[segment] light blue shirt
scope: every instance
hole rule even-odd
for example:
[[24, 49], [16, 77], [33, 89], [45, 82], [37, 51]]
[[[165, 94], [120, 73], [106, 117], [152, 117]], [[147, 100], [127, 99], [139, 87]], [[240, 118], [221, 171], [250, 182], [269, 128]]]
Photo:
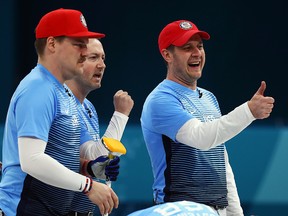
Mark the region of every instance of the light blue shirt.
[[153, 187], [154, 199], [156, 203], [170, 202], [186, 200], [212, 205], [227, 206], [227, 194], [226, 175], [224, 151], [224, 145], [221, 145], [207, 151], [203, 151], [178, 142], [176, 136], [180, 128], [190, 119], [196, 118], [203, 122], [211, 121], [220, 117], [221, 113], [218, 103], [214, 95], [210, 92], [202, 88], [197, 87], [197, 90], [192, 90], [175, 82], [168, 80], [164, 80], [149, 94], [145, 101], [142, 112], [141, 119], [141, 125], [144, 138], [151, 162], [154, 179]]
[[77, 111], [75, 99], [67, 94], [63, 85], [46, 69], [42, 65], [38, 64], [20, 83], [13, 95], [9, 107], [5, 125], [3, 143], [3, 167], [2, 180], [0, 184], [0, 207], [7, 216], [15, 216], [16, 212], [27, 215], [36, 214], [43, 216], [52, 214], [64, 215], [68, 213], [75, 192], [51, 186], [44, 183], [23, 172], [20, 167], [18, 147], [18, 137], [35, 137], [48, 143], [44, 152], [52, 157], [71, 170], [78, 172], [80, 167], [79, 152], [80, 142], [84, 142], [90, 140], [91, 138], [79, 119]]
[[[101, 139], [100, 137], [100, 133], [98, 117], [96, 110], [92, 103], [87, 99], [85, 98], [83, 102], [83, 104], [81, 104], [77, 98], [75, 98], [77, 102], [77, 108], [80, 116], [80, 120], [85, 124], [90, 135], [95, 142], [95, 143], [99, 143]], [[85, 194], [80, 193], [76, 193], [71, 206], [71, 210], [81, 213], [85, 213], [94, 211], [95, 204], [93, 204]]]

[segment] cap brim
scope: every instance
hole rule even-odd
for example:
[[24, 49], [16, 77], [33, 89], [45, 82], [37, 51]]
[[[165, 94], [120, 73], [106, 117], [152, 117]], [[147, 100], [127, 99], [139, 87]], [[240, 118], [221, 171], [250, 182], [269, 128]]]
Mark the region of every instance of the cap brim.
[[193, 35], [197, 34], [203, 39], [208, 40], [210, 39], [210, 35], [206, 32], [202, 31], [187, 31], [186, 33], [172, 43], [172, 45], [177, 46], [183, 46]]
[[96, 38], [101, 38], [105, 37], [105, 34], [93, 32], [85, 31], [87, 32], [81, 32], [74, 34], [65, 35], [65, 36], [70, 37], [81, 37]]

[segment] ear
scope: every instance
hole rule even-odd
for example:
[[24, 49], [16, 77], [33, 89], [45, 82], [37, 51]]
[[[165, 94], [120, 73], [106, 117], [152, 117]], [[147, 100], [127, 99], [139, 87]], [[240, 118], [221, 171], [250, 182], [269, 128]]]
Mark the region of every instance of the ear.
[[47, 48], [52, 52], [54, 52], [55, 48], [56, 41], [54, 37], [48, 37], [46, 43]]
[[166, 49], [162, 49], [161, 54], [164, 59], [166, 62], [170, 62], [171, 61], [173, 57], [171, 51], [169, 51]]

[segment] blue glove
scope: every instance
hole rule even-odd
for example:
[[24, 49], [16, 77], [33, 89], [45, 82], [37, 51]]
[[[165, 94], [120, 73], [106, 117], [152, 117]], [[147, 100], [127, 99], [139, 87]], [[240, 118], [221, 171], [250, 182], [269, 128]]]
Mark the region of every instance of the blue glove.
[[111, 181], [116, 181], [117, 179], [118, 174], [119, 176], [119, 171], [120, 165], [119, 167], [120, 157], [116, 156], [111, 160], [109, 161], [108, 165], [107, 165], [105, 170], [105, 174], [109, 179]]
[[109, 179], [110, 181], [114, 181], [116, 180], [119, 173], [119, 166], [120, 158], [117, 156], [113, 159], [112, 160], [107, 157], [109, 156], [101, 156], [93, 160], [89, 161], [88, 165], [87, 166], [87, 172], [93, 177], [103, 180]]

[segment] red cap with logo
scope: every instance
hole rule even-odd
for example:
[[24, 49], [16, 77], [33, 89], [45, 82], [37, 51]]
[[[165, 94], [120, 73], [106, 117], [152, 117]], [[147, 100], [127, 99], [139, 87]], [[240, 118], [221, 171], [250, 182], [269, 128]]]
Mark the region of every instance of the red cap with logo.
[[208, 33], [204, 31], [200, 31], [195, 24], [190, 21], [184, 20], [179, 20], [171, 23], [165, 26], [161, 32], [160, 32], [158, 40], [158, 44], [160, 52], [164, 49], [168, 48], [171, 45], [178, 46], [182, 46], [195, 34], [199, 34], [201, 38], [206, 39], [206, 40], [210, 39], [210, 35]]
[[65, 9], [61, 8], [56, 10], [55, 10], [48, 13], [42, 17], [37, 26], [35, 31], [36, 35], [36, 39], [49, 37], [50, 36], [56, 37], [58, 36], [77, 37], [100, 38], [105, 37], [105, 34], [94, 32], [89, 32], [85, 19], [83, 15], [80, 11], [71, 9]]

